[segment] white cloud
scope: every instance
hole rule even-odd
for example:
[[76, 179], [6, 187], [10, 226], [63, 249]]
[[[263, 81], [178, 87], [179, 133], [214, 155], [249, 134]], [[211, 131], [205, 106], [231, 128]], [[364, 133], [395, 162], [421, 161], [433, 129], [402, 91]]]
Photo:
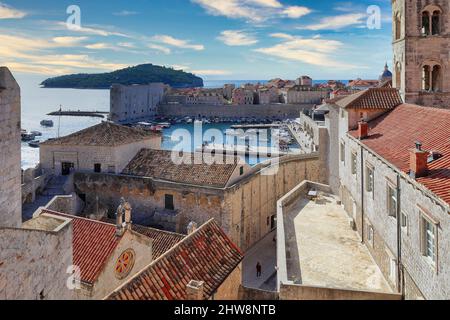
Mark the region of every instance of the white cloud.
[[277, 38], [284, 39], [284, 41], [274, 46], [256, 49], [255, 51], [270, 56], [280, 58], [284, 60], [296, 61], [318, 66], [342, 68], [354, 68], [355, 66], [335, 61], [331, 58], [343, 45], [342, 42], [334, 40], [328, 40], [315, 37], [313, 38], [304, 38], [292, 36], [285, 34], [273, 34], [270, 36]]
[[320, 20], [320, 22], [316, 24], [307, 25], [298, 29], [315, 30], [313, 31], [322, 30], [334, 30], [344, 28], [350, 26], [357, 25], [361, 25], [367, 17], [367, 15], [362, 13], [350, 13], [352, 14], [347, 14], [336, 16], [327, 17]]
[[284, 14], [288, 17], [294, 19], [299, 18], [306, 15], [310, 14], [312, 11], [312, 10], [306, 7], [298, 6], [290, 6], [283, 10], [283, 14]]
[[284, 39], [294, 39], [294, 36], [288, 34], [282, 33], [274, 33], [270, 34], [270, 37]]
[[259, 23], [272, 18], [276, 18], [285, 17], [295, 19], [299, 18], [311, 12], [311, 10], [305, 7], [297, 6], [285, 6], [277, 0], [199, 0], [191, 0], [192, 2], [197, 4], [207, 11], [207, 13], [216, 16], [224, 16], [233, 19], [244, 19], [250, 22]]
[[220, 33], [222, 34], [216, 39], [218, 39], [226, 44], [226, 45], [231, 46], [249, 46], [258, 43], [258, 40], [252, 35], [248, 34], [241, 30], [226, 30]]
[[171, 53], [171, 49], [161, 45], [154, 44], [150, 44], [147, 46], [151, 49], [161, 52], [165, 54], [169, 54]]
[[118, 16], [130, 16], [139, 14], [139, 13], [135, 11], [121, 10], [123, 11], [113, 13], [113, 15]]
[[178, 39], [168, 35], [157, 35], [153, 37], [152, 36], [152, 40], [163, 44], [179, 48], [195, 50], [196, 51], [201, 51], [205, 49], [206, 48], [202, 45], [196, 44], [191, 44], [190, 40], [186, 40]]
[[15, 9], [5, 4], [0, 2], [0, 19], [21, 19], [28, 15], [27, 14], [26, 12]]
[[53, 40], [56, 44], [63, 46], [76, 46], [89, 38], [87, 37], [77, 37], [65, 36], [63, 37], [54, 37]]
[[57, 22], [57, 23], [51, 26], [50, 29], [52, 30], [69, 31], [88, 34], [90, 35], [105, 36], [103, 37], [113, 36], [129, 38], [131, 38], [130, 36], [120, 32], [107, 30], [105, 27], [95, 26], [81, 26], [80, 28], [72, 29], [68, 30], [66, 22]]
[[68, 39], [63, 40], [59, 39], [59, 42], [54, 39], [48, 40], [44, 39], [13, 35], [9, 35], [2, 33], [0, 36], [0, 43], [8, 43], [8, 46], [0, 46], [0, 58], [6, 66], [8, 66], [15, 71], [44, 74], [49, 75], [57, 75], [72, 72], [78, 72], [81, 70], [113, 70], [126, 67], [126, 65], [104, 61], [103, 59], [97, 59], [85, 54], [59, 54], [54, 52], [55, 49], [67, 47]]
[[97, 50], [108, 49], [113, 49], [117, 48], [109, 44], [105, 43], [96, 43], [87, 45], [86, 44], [86, 48], [89, 49]]
[[192, 73], [197, 75], [208, 76], [216, 76], [229, 75], [233, 74], [229, 71], [225, 70], [206, 69], [205, 69], [203, 70], [193, 70], [189, 72], [193, 72]]

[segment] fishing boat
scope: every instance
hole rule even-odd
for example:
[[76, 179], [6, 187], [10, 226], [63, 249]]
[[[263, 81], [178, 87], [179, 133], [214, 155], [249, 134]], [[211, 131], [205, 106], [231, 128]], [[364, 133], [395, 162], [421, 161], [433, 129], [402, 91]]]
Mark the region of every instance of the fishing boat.
[[35, 136], [42, 136], [42, 133], [38, 131], [31, 131], [31, 134]]
[[167, 122], [160, 122], [162, 123], [158, 123], [157, 125], [163, 128], [170, 128], [171, 126], [171, 124]]
[[53, 127], [54, 125], [53, 121], [51, 120], [42, 120], [40, 123], [41, 126], [46, 127]]
[[35, 139], [35, 136], [33, 134], [29, 133], [22, 133], [21, 135], [21, 139], [24, 143], [25, 142], [31, 141]]
[[28, 145], [33, 148], [39, 148], [40, 146], [40, 141], [36, 140], [29, 142]]

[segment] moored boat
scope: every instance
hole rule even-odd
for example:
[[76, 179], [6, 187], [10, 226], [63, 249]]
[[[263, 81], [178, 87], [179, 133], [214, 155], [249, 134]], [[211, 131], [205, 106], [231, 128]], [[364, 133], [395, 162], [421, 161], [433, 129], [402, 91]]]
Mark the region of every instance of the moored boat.
[[41, 126], [46, 127], [53, 127], [54, 125], [53, 121], [51, 120], [42, 120], [40, 123]]

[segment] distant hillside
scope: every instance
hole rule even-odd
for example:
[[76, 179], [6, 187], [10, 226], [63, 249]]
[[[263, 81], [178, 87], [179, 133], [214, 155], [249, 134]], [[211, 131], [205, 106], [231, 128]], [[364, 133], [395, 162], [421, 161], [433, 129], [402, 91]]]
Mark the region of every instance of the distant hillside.
[[77, 74], [61, 76], [47, 79], [40, 84], [46, 88], [65, 88], [88, 89], [106, 89], [110, 88], [112, 84], [121, 84], [125, 85], [140, 84], [148, 84], [154, 82], [161, 82], [169, 85], [175, 88], [203, 87], [203, 79], [190, 73], [150, 64], [144, 64], [108, 73], [96, 74]]

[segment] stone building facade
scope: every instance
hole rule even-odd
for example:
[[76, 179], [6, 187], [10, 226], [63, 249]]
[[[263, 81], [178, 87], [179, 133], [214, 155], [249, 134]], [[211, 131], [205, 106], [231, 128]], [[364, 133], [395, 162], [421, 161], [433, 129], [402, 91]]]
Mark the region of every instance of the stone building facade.
[[119, 125], [109, 122], [102, 122], [101, 124], [88, 128], [65, 137], [54, 139], [41, 143], [40, 150], [40, 163], [42, 170], [49, 174], [58, 175], [68, 175], [74, 171], [120, 173], [134, 156], [143, 148], [150, 148], [159, 149], [161, 145], [161, 135], [147, 132]]
[[0, 227], [20, 227], [21, 223], [21, 158], [20, 140], [21, 122], [20, 89], [13, 76], [7, 68], [1, 66], [0, 71], [0, 179], [0, 206], [1, 210], [0, 217]]
[[[450, 255], [448, 255], [449, 223], [450, 210], [448, 193], [446, 187], [450, 182], [445, 173], [449, 165], [445, 158], [449, 151], [441, 142], [443, 136], [448, 136], [449, 118], [448, 111], [431, 109], [414, 105], [404, 104], [386, 93], [389, 89], [373, 89], [382, 93], [382, 97], [367, 92], [351, 96], [338, 101], [329, 116], [329, 120], [338, 124], [338, 134], [334, 136], [334, 144], [339, 148], [330, 149], [330, 159], [334, 159], [329, 171], [338, 171], [333, 176], [333, 191], [337, 188], [344, 206], [353, 224], [392, 288], [403, 295], [406, 299], [448, 299], [450, 295], [450, 283], [449, 278]], [[425, 165], [429, 168], [425, 173], [412, 175], [420, 165]], [[424, 143], [422, 152], [414, 144], [418, 140]], [[426, 161], [415, 162], [423, 154]], [[366, 122], [359, 122], [362, 117]], [[434, 151], [432, 158], [430, 150]]]
[[165, 87], [164, 83], [153, 83], [146, 85], [134, 85], [128, 86], [116, 84], [112, 86], [110, 93], [110, 113], [109, 117], [111, 121], [122, 124], [136, 123], [136, 122], [148, 120], [156, 116], [157, 106], [163, 100]]
[[[324, 181], [324, 173], [320, 169], [320, 163], [318, 154], [283, 157], [278, 165], [266, 163], [252, 168], [241, 176], [239, 166], [231, 172], [237, 172], [237, 176], [231, 173], [222, 185], [208, 185], [206, 181], [202, 183], [187, 176], [179, 174], [177, 166], [169, 167], [164, 164], [160, 165], [166, 171], [165, 178], [154, 174], [144, 174], [144, 176], [130, 175], [129, 171], [127, 175], [89, 174], [75, 174], [75, 186], [79, 193], [86, 197], [88, 207], [95, 207], [95, 203], [106, 207], [111, 214], [117, 206], [119, 198], [124, 195], [134, 208], [134, 221], [140, 224], [162, 227], [172, 226], [172, 231], [186, 233], [187, 225], [192, 221], [201, 225], [213, 217], [236, 245], [245, 251], [275, 228], [276, 201], [296, 185], [305, 179], [311, 179], [315, 181]], [[202, 175], [200, 171], [191, 170], [194, 176]]]
[[450, 49], [450, 3], [446, 0], [392, 0], [393, 12], [393, 48], [394, 52], [393, 75], [393, 86], [399, 89], [405, 102], [433, 107], [450, 108], [450, 59], [449, 55]]
[[281, 102], [287, 104], [320, 104], [323, 99], [329, 98], [330, 94], [329, 90], [318, 89], [314, 89], [310, 87], [306, 86], [297, 86], [288, 88], [284, 88], [280, 90], [281, 96]]

